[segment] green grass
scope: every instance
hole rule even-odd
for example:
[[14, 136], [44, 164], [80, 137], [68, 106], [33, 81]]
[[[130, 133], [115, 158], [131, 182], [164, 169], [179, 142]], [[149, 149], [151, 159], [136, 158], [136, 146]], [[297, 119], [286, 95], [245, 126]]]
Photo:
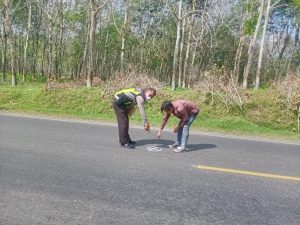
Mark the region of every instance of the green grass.
[[61, 90], [55, 90], [43, 91], [42, 86], [31, 86], [23, 85], [15, 88], [11, 87], [0, 87], [0, 109], [4, 110], [28, 112], [42, 113], [49, 114], [53, 114], [61, 116], [65, 116], [69, 115], [74, 117], [83, 118], [96, 118], [100, 115], [104, 117], [109, 118], [106, 113], [112, 111], [107, 106], [107, 102], [100, 99], [99, 89], [94, 88], [90, 89], [82, 88], [83, 89]]
[[[252, 99], [249, 103], [245, 104], [245, 110], [241, 112], [235, 108], [228, 112], [224, 106], [219, 102], [212, 104], [204, 102], [205, 97], [201, 93], [190, 90], [179, 90], [174, 92], [169, 89], [165, 89], [160, 92], [157, 97], [147, 104], [146, 109], [151, 125], [158, 127], [161, 122], [162, 116], [160, 112], [160, 105], [163, 100], [168, 99], [189, 99], [194, 101], [201, 107], [201, 112], [193, 125], [193, 130], [210, 131], [232, 134], [257, 136], [262, 137], [291, 139], [296, 140], [300, 140], [300, 133], [295, 132], [296, 122], [296, 115], [291, 111], [281, 106], [282, 103], [277, 99], [272, 90], [268, 89], [250, 93]], [[85, 88], [58, 90], [53, 90], [43, 91], [43, 84], [25, 84], [14, 87], [2, 84], [0, 87], [0, 110], [4, 111], [20, 112], [51, 115], [54, 116], [87, 119], [106, 121], [115, 121], [115, 115], [111, 106], [112, 98], [104, 99], [101, 98], [101, 89], [93, 87], [89, 89]], [[142, 125], [138, 110], [131, 119], [132, 123]], [[167, 127], [174, 127], [179, 121], [175, 118], [171, 118]]]

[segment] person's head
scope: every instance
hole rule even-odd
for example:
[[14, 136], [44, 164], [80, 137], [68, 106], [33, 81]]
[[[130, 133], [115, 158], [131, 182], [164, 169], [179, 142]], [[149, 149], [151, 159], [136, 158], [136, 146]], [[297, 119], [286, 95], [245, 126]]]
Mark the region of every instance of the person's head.
[[146, 88], [145, 90], [144, 88], [144, 93], [145, 99], [149, 101], [150, 100], [154, 97], [156, 96], [156, 89], [152, 88]]
[[174, 110], [174, 106], [173, 106], [171, 101], [167, 100], [163, 102], [161, 106], [161, 112], [172, 113]]

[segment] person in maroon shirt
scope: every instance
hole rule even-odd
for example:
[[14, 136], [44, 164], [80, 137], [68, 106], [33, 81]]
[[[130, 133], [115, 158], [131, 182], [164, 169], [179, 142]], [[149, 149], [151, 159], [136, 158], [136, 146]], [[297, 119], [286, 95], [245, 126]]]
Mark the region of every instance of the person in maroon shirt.
[[177, 153], [181, 152], [186, 150], [186, 145], [188, 140], [189, 134], [189, 129], [192, 123], [193, 123], [199, 112], [199, 108], [198, 107], [194, 102], [187, 100], [178, 100], [173, 102], [169, 101], [164, 101], [162, 104], [161, 108], [161, 112], [165, 112], [160, 128], [157, 133], [158, 140], [161, 136], [162, 131], [168, 121], [169, 117], [173, 114], [175, 116], [180, 119], [178, 126], [174, 129], [174, 133], [177, 133], [177, 137], [175, 142], [173, 145], [169, 145], [170, 148], [175, 148], [173, 151]]

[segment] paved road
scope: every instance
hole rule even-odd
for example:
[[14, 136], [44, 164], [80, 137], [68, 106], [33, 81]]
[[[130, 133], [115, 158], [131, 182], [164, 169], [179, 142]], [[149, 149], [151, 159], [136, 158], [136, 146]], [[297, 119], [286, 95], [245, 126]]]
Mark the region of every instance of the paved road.
[[[269, 225], [300, 225], [300, 181], [252, 176], [197, 169], [196, 165], [203, 165], [295, 177], [300, 177], [300, 145], [275, 143], [195, 134], [191, 135], [189, 144], [190, 152], [177, 154], [164, 147], [172, 142], [173, 134], [166, 131], [160, 141], [155, 140], [155, 131], [148, 134], [139, 129], [131, 129], [132, 138], [138, 141], [136, 150], [124, 150], [119, 148], [116, 137], [117, 127], [94, 124], [19, 117], [0, 114], [0, 225], [58, 225], [123, 224], [127, 225], [160, 224], [184, 225], [182, 224], [225, 225], [245, 224], [254, 225], [258, 224]], [[153, 145], [161, 147], [162, 152], [149, 152], [146, 148]]]

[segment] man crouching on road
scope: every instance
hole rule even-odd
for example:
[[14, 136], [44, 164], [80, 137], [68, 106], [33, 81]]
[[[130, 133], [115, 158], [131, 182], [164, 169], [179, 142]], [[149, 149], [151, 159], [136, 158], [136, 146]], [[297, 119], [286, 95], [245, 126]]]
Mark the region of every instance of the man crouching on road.
[[150, 126], [145, 112], [144, 105], [145, 101], [148, 101], [153, 98], [156, 94], [156, 90], [153, 88], [139, 89], [141, 88], [131, 88], [127, 89], [124, 89], [116, 93], [114, 97], [113, 106], [117, 118], [119, 135], [119, 140], [121, 147], [130, 148], [135, 148], [135, 141], [132, 141], [129, 135], [129, 118], [134, 112], [136, 104], [139, 109], [141, 117], [142, 117], [145, 131], [150, 131]]

